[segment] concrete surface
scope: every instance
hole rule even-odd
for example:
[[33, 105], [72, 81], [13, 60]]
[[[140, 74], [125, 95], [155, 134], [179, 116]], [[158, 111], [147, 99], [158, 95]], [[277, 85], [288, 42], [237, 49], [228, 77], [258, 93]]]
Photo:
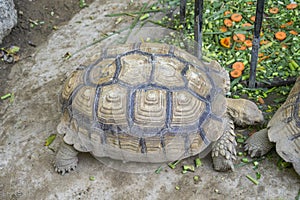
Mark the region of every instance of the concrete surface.
[[[159, 175], [152, 172], [139, 174], [120, 172], [107, 167], [88, 154], [80, 154], [78, 168], [73, 172], [64, 176], [59, 175], [54, 171], [53, 162], [59, 139], [55, 140], [51, 146], [52, 150], [44, 145], [46, 138], [51, 134], [55, 134], [60, 115], [60, 110], [58, 102], [58, 95], [65, 78], [80, 65], [89, 63], [102, 47], [114, 41], [116, 37], [91, 46], [76, 53], [81, 48], [98, 40], [104, 34], [119, 30], [130, 25], [132, 21], [132, 17], [125, 17], [121, 23], [116, 24], [117, 18], [104, 17], [105, 14], [121, 12], [125, 9], [139, 9], [133, 5], [128, 6], [129, 1], [109, 1], [97, 0], [92, 4], [81, 11], [66, 25], [62, 27], [49, 37], [48, 41], [41, 45], [33, 56], [25, 59], [14, 65], [11, 73], [8, 79], [10, 87], [7, 88], [7, 92], [14, 92], [15, 98], [13, 102], [6, 100], [0, 102], [0, 199], [111, 199], [261, 199], [295, 199], [299, 191], [300, 185], [299, 177], [292, 168], [279, 170], [275, 164], [279, 157], [273, 152], [267, 159], [260, 161], [258, 169], [254, 170], [251, 164], [241, 167], [237, 167], [235, 172], [221, 173], [213, 171], [210, 157], [203, 159], [203, 165], [194, 172], [183, 174], [179, 168], [172, 170], [165, 166]], [[246, 174], [254, 177], [257, 170], [262, 175], [257, 186], [246, 178]], [[194, 157], [183, 161], [180, 165], [187, 163], [192, 165]], [[62, 57], [68, 52], [73, 55], [68, 61]], [[197, 182], [192, 179], [197, 174], [201, 179]], [[95, 180], [90, 180], [90, 176], [94, 176]]]

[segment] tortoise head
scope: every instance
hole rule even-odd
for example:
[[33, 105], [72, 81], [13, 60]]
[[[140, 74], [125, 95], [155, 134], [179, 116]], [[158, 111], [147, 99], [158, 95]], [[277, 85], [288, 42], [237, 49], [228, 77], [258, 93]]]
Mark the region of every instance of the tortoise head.
[[227, 101], [228, 105], [227, 106], [227, 112], [232, 119], [233, 119], [234, 123], [240, 126], [251, 125], [259, 124], [263, 123], [264, 119], [262, 113], [259, 109], [256, 104], [248, 100], [244, 99], [229, 99], [228, 97]]

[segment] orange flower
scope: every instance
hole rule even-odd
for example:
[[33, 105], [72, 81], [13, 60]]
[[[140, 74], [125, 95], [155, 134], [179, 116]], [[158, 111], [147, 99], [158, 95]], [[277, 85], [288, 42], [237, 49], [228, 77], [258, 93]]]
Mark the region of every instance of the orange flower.
[[227, 38], [222, 38], [220, 41], [220, 43], [223, 47], [228, 48], [230, 48], [231, 44], [231, 38], [229, 37], [225, 37]]
[[224, 19], [224, 25], [228, 27], [232, 27], [233, 24], [231, 20], [229, 19]]
[[246, 50], [247, 47], [244, 45], [243, 45], [239, 47], [235, 47], [235, 50]]
[[282, 43], [281, 46], [283, 49], [287, 49], [288, 47], [286, 44]]
[[286, 37], [286, 33], [281, 31], [279, 31], [275, 33], [275, 38], [281, 41], [285, 39]]
[[238, 13], [235, 13], [231, 15], [231, 20], [235, 22], [240, 22], [242, 19], [242, 15]]
[[289, 10], [291, 10], [297, 8], [297, 3], [291, 3], [289, 4], [285, 7]]
[[232, 13], [231, 12], [231, 11], [228, 10], [224, 12], [224, 16], [226, 16]]
[[264, 53], [260, 53], [259, 52], [258, 57], [263, 57], [264, 55]]
[[251, 16], [250, 20], [254, 22], [255, 22], [256, 17], [255, 16]]
[[239, 71], [243, 71], [245, 67], [244, 68], [244, 63], [242, 62], [236, 62], [232, 65], [232, 69], [239, 70]]
[[260, 104], [265, 104], [264, 100], [262, 99], [264, 98], [258, 97], [258, 99], [257, 99]]
[[247, 47], [252, 47], [252, 41], [250, 40], [245, 40], [244, 43]]
[[242, 71], [234, 69], [234, 70], [231, 71], [230, 74], [232, 78], [237, 78], [241, 76], [242, 75]]
[[265, 40], [261, 40], [260, 43], [260, 45], [264, 45], [269, 43], [269, 41]]
[[249, 23], [245, 23], [241, 25], [243, 26], [241, 27], [248, 27], [253, 25]]
[[272, 8], [270, 8], [269, 11], [271, 14], [277, 14], [279, 11], [280, 10], [276, 7]]
[[298, 32], [294, 31], [296, 30], [293, 30], [289, 31], [289, 33], [294, 35], [298, 35]]
[[290, 21], [286, 23], [281, 25], [280, 28], [286, 28], [288, 26], [293, 25], [294, 22], [292, 21]]
[[222, 26], [218, 29], [222, 32], [226, 32], [227, 30], [228, 29], [224, 26]]
[[233, 37], [233, 40], [237, 42], [244, 42], [246, 37], [244, 36], [246, 35], [242, 34], [238, 33], [239, 34], [235, 34]]
[[258, 61], [259, 62], [261, 62], [261, 61], [266, 59], [270, 57], [271, 56], [265, 56], [261, 57]]

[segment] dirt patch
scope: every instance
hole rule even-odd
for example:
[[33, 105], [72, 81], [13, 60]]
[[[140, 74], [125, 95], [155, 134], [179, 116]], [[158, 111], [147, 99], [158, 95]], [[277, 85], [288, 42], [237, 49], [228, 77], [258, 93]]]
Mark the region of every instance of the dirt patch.
[[[77, 13], [81, 10], [79, 0], [63, 0], [65, 1], [57, 0], [50, 1], [44, 0], [14, 0], [15, 5], [18, 15], [18, 21], [17, 25], [13, 28], [10, 34], [4, 38], [1, 47], [8, 47], [12, 45], [20, 46], [21, 59], [25, 59], [31, 56], [36, 50], [38, 46], [46, 41], [49, 35], [61, 26], [65, 24]], [[7, 85], [6, 83], [8, 75], [10, 72], [12, 64], [8, 64], [1, 61], [0, 66], [1, 73], [0, 74], [0, 95], [4, 95], [3, 94], [8, 91], [5, 89]], [[86, 4], [88, 5], [94, 0], [85, 0]]]
[[[67, 52], [74, 53], [83, 47], [96, 41], [105, 33], [110, 33], [129, 26], [132, 22], [132, 17], [127, 17], [116, 27], [117, 18], [106, 18], [105, 14], [124, 11], [125, 8], [139, 9], [141, 5], [128, 6], [130, 1], [105, 1], [95, 0], [89, 7], [82, 10], [63, 26], [59, 26], [57, 31], [52, 32], [50, 37], [44, 36], [45, 42], [36, 42], [38, 46], [34, 48], [30, 46], [27, 52], [32, 57], [26, 57], [18, 63], [8, 66], [12, 69], [5, 78], [7, 82], [5, 91], [15, 93], [15, 99], [12, 103], [4, 100], [0, 106], [0, 199], [294, 199], [299, 191], [300, 183], [299, 177], [292, 168], [278, 170], [276, 164], [278, 157], [275, 151], [259, 164], [258, 169], [254, 170], [252, 165], [247, 165], [243, 167], [237, 167], [234, 173], [220, 173], [213, 171], [210, 157], [203, 159], [203, 165], [193, 173], [182, 174], [180, 168], [172, 170], [165, 166], [160, 175], [153, 172], [142, 174], [133, 174], [116, 171], [100, 163], [88, 154], [80, 154], [78, 168], [73, 172], [64, 176], [59, 175], [54, 171], [53, 162], [59, 140], [55, 140], [50, 149], [44, 146], [45, 139], [51, 134], [56, 133], [56, 129], [60, 116], [60, 109], [57, 101], [61, 86], [68, 75], [81, 64], [88, 63], [99, 53], [99, 49], [117, 39], [118, 37], [93, 45], [74, 55], [68, 60], [62, 58]], [[260, 184], [255, 185], [247, 179], [246, 174], [254, 177], [258, 170], [261, 174]], [[183, 160], [182, 164], [192, 164], [194, 158]], [[193, 178], [196, 174], [201, 178], [196, 183]], [[92, 175], [95, 180], [89, 180]], [[27, 45], [26, 39], [23, 45]]]

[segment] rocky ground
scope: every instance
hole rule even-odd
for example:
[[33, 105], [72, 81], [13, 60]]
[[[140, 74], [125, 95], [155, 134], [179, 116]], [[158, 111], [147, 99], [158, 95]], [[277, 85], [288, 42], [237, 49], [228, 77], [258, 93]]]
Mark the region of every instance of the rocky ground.
[[[95, 42], [106, 35], [130, 26], [133, 21], [133, 17], [124, 17], [120, 24], [118, 17], [105, 17], [105, 14], [116, 13], [131, 10], [138, 10], [143, 6], [139, 3], [129, 4], [130, 1], [110, 0], [85, 1], [90, 5], [83, 9], [78, 8], [78, 1], [67, 0], [39, 1], [15, 1], [19, 16], [19, 23], [10, 36], [5, 39], [2, 47], [13, 44], [21, 47], [21, 60], [12, 65], [1, 63], [0, 86], [0, 95], [13, 92], [15, 97], [13, 101], [8, 100], [0, 100], [0, 199], [294, 199], [298, 194], [300, 186], [300, 178], [291, 167], [279, 171], [277, 165], [278, 157], [274, 151], [265, 159], [259, 162], [258, 169], [254, 170], [251, 164], [241, 167], [237, 167], [235, 172], [223, 173], [213, 171], [210, 157], [203, 159], [203, 165], [193, 173], [182, 174], [180, 169], [172, 170], [165, 166], [159, 175], [152, 171], [145, 173], [129, 173], [117, 171], [102, 164], [88, 154], [79, 154], [79, 167], [73, 172], [64, 176], [59, 175], [54, 171], [53, 162], [59, 141], [59, 136], [49, 148], [44, 146], [46, 138], [52, 134], [56, 134], [56, 127], [60, 117], [58, 97], [62, 84], [68, 75], [81, 64], [88, 64], [102, 47], [114, 42], [121, 37], [117, 35], [101, 42]], [[254, 177], [257, 170], [262, 175], [257, 186], [246, 178], [246, 174]], [[67, 52], [73, 55], [69, 60], [63, 58]], [[183, 160], [183, 163], [193, 163], [193, 158]], [[194, 175], [201, 177], [197, 182], [193, 180]], [[38, 20], [36, 25], [31, 25], [31, 20]], [[156, 29], [147, 32], [153, 36]]]

